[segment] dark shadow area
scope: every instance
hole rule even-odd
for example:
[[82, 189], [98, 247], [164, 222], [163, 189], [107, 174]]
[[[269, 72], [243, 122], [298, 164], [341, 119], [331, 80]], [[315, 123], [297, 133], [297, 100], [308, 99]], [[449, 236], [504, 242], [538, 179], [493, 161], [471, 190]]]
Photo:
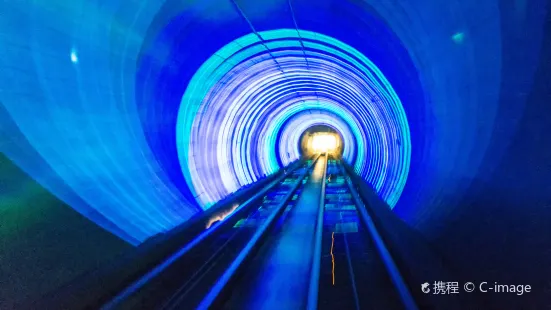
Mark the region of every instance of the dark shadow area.
[[485, 281], [493, 285], [495, 281], [499, 284], [529, 285], [532, 287], [531, 292], [522, 295], [490, 293], [484, 295], [491, 303], [491, 309], [540, 309], [548, 304], [551, 293], [551, 237], [549, 233], [551, 213], [550, 202], [537, 199], [526, 199], [521, 186], [504, 189], [494, 189], [486, 183], [475, 184], [485, 189], [483, 193], [466, 198], [467, 201], [455, 215], [455, 219], [442, 224], [446, 227], [433, 242], [446, 259], [457, 271], [458, 281], [479, 283]]
[[95, 224], [62, 202], [23, 172], [0, 152], [0, 217], [2, 222], [0, 226], [0, 278], [2, 282], [0, 286], [0, 309], [16, 308], [23, 302], [41, 297], [54, 289], [63, 285], [91, 269], [97, 268], [110, 259], [124, 252], [131, 252], [133, 247]]
[[[489, 171], [485, 176], [471, 183], [469, 191], [457, 208], [453, 209], [445, 221], [436, 221], [438, 214], [428, 217], [431, 229], [426, 235], [434, 239], [433, 243], [446, 258], [459, 272], [463, 281], [530, 285], [533, 291], [522, 295], [489, 293], [485, 296], [491, 301], [492, 309], [541, 309], [549, 304], [551, 297], [551, 197], [551, 151], [550, 143], [551, 117], [549, 110], [551, 102], [551, 14], [547, 12], [539, 65], [535, 75], [533, 87], [528, 94], [518, 93], [519, 80], [515, 82], [512, 68], [506, 66], [503, 74], [500, 116], [508, 115], [508, 102], [527, 96], [527, 102], [524, 111], [519, 117], [516, 131], [502, 158], [486, 158], [486, 164], [479, 169]], [[504, 40], [504, 62], [521, 61], [523, 56], [516, 52], [515, 46], [522, 43], [522, 38]], [[517, 120], [502, 118], [494, 133], [497, 137]], [[498, 161], [495, 170], [487, 169]], [[496, 184], [508, 184], [505, 186], [496, 186]]]

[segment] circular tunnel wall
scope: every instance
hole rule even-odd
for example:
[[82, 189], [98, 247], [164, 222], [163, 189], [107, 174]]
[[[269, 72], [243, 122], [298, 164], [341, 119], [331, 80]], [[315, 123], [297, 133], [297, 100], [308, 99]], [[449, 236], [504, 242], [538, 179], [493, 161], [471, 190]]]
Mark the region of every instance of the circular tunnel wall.
[[[315, 1], [237, 1], [196, 1], [167, 0], [130, 3], [52, 1], [50, 6], [13, 1], [0, 4], [3, 11], [12, 12], [0, 20], [2, 45], [14, 48], [2, 50], [0, 84], [2, 139], [0, 150], [35, 180], [86, 217], [134, 245], [176, 226], [238, 187], [274, 171], [283, 164], [277, 132], [267, 129], [256, 137], [237, 125], [238, 135], [230, 140], [229, 124], [251, 124], [275, 126], [299, 112], [272, 112], [252, 102], [270, 103], [269, 97], [289, 108], [310, 103], [308, 110], [334, 114], [333, 121], [346, 123], [354, 141], [349, 161], [361, 175], [372, 183], [400, 216], [413, 224], [446, 216], [469, 190], [473, 179], [490, 181], [492, 170], [503, 156], [525, 104], [536, 62], [543, 17], [536, 8], [541, 1], [519, 2], [520, 7], [503, 8], [498, 1], [451, 1], [445, 6], [435, 6], [433, 1]], [[350, 111], [352, 106], [361, 103], [366, 107], [401, 105], [403, 114], [388, 111], [384, 124], [366, 121], [371, 111]], [[382, 146], [391, 147], [402, 166], [386, 166], [390, 159], [372, 157]], [[205, 122], [214, 117], [227, 120], [212, 127], [218, 135], [206, 134], [197, 113], [205, 113]], [[365, 124], [389, 129], [374, 146]], [[512, 36], [515, 54], [502, 58], [502, 35]], [[402, 156], [409, 141], [395, 138], [403, 133], [400, 123], [407, 118], [411, 155]], [[258, 98], [236, 96], [224, 83], [236, 86], [236, 90]], [[292, 71], [294, 88], [286, 85], [284, 70]], [[301, 77], [311, 66], [318, 82]], [[217, 151], [206, 155], [206, 139]], [[210, 104], [221, 106], [219, 117], [210, 108]], [[506, 18], [513, 26], [503, 26], [500, 18]], [[515, 73], [503, 78], [503, 68]], [[256, 152], [257, 158], [247, 158], [248, 151]], [[258, 73], [258, 79], [240, 72]], [[213, 188], [205, 183], [212, 176]]]
[[[85, 28], [74, 27], [51, 58], [40, 52], [48, 36], [30, 33], [33, 50], [31, 66], [41, 75], [36, 84], [46, 89], [42, 103], [44, 125], [37, 123], [33, 114], [8, 101], [7, 113], [38, 156], [32, 157], [26, 148], [5, 147], [11, 158], [54, 193], [90, 219], [128, 241], [138, 243], [155, 234], [168, 230], [242, 186], [274, 172], [298, 156], [298, 152], [281, 143], [281, 134], [300, 117], [320, 113], [328, 124], [341, 127], [347, 147], [343, 156], [392, 206], [396, 205], [404, 188], [412, 155], [410, 141], [418, 132], [417, 115], [406, 117], [408, 105], [414, 102], [417, 110], [424, 104], [423, 91], [407, 52], [396, 35], [370, 7], [342, 6], [349, 13], [361, 8], [366, 13], [354, 24], [355, 13], [344, 19], [334, 19], [330, 2], [319, 3], [321, 10], [310, 13], [307, 3], [282, 3], [254, 8], [253, 2], [242, 2], [239, 10], [232, 1], [185, 4], [175, 1], [167, 1], [157, 6], [147, 3], [138, 11], [116, 9], [115, 22], [103, 28], [90, 17], [84, 17]], [[105, 14], [105, 8], [59, 5], [68, 17], [90, 12]], [[34, 6], [32, 21], [39, 17], [55, 22], [44, 10]], [[131, 29], [121, 21], [133, 14], [137, 18]], [[56, 172], [50, 173], [35, 166], [42, 161]], [[355, 30], [360, 25], [369, 25], [369, 31], [361, 35]], [[77, 84], [50, 84], [57, 79], [71, 80]], [[110, 38], [102, 41], [80, 40], [86, 36]], [[69, 135], [62, 128], [81, 128]], [[60, 26], [69, 20], [58, 18], [54, 24]], [[60, 139], [48, 139], [53, 134]]]
[[[264, 176], [272, 174], [300, 156], [297, 150], [281, 151], [286, 143], [277, 143], [282, 129], [295, 143], [306, 127], [295, 127], [300, 123], [314, 125], [311, 120], [320, 124], [339, 124], [354, 147], [347, 151], [345, 158], [377, 191], [392, 207], [396, 204], [405, 185], [409, 168], [410, 146], [409, 126], [400, 99], [381, 71], [366, 57], [349, 45], [319, 33], [294, 29], [279, 29], [249, 34], [230, 42], [208, 59], [193, 76], [182, 98], [177, 123], [177, 142], [180, 165], [192, 192], [201, 206], [207, 207], [243, 186], [254, 182]], [[305, 114], [301, 111], [328, 111], [317, 119], [317, 114]], [[290, 154], [284, 161], [280, 156], [282, 152]], [[295, 126], [294, 131], [284, 130], [290, 126]], [[351, 135], [350, 128], [354, 129], [356, 136]]]

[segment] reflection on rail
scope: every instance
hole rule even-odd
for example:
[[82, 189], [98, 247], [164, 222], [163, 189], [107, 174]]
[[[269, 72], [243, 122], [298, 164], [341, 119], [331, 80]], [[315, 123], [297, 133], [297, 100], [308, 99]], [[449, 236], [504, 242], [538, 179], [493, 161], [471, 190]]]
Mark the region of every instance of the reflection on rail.
[[205, 228], [208, 229], [215, 223], [221, 221], [223, 221], [227, 216], [231, 214], [236, 210], [239, 205], [237, 204], [233, 204], [232, 207], [226, 210], [223, 210], [214, 214], [214, 215], [210, 217], [207, 223]]

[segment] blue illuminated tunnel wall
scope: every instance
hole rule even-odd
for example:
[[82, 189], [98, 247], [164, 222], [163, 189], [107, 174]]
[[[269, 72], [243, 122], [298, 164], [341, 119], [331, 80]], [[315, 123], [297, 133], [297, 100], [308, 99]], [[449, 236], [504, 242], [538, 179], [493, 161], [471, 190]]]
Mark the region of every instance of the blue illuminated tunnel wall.
[[[394, 206], [403, 190], [409, 167], [410, 145], [409, 128], [400, 100], [382, 73], [362, 54], [341, 42], [317, 33], [293, 29], [280, 29], [271, 31], [250, 34], [235, 40], [218, 51], [204, 63], [189, 83], [180, 106], [177, 128], [177, 138], [181, 166], [194, 194], [202, 205], [208, 206], [240, 188], [280, 169], [281, 160], [277, 146], [286, 146], [276, 141], [284, 122], [301, 111], [331, 110], [325, 125], [340, 121], [355, 129], [355, 139], [349, 139], [355, 152], [346, 152], [345, 157], [365, 179], [373, 185], [384, 199]], [[288, 149], [289, 159], [296, 160], [301, 155], [294, 149]], [[293, 131], [295, 142], [307, 128], [297, 128]]]
[[[504, 127], [498, 118], [502, 68], [510, 60], [501, 58], [501, 19], [499, 1], [448, 1], [444, 7], [428, 0], [358, 1], [304, 0], [244, 1], [168, 1], [110, 2], [53, 0], [35, 1], [28, 5], [18, 1], [3, 2], [0, 7], [5, 14], [0, 20], [0, 44], [14, 48], [0, 50], [0, 100], [3, 106], [2, 131], [6, 138], [0, 145], [0, 151], [60, 199], [97, 224], [135, 245], [153, 235], [169, 230], [240, 187], [271, 173], [298, 156], [297, 149], [278, 140], [312, 115], [323, 115], [311, 124], [330, 124], [348, 140], [345, 158], [367, 180], [404, 220], [417, 223], [433, 214], [444, 214], [455, 207], [468, 190], [472, 180], [493, 171], [492, 161], [479, 170], [486, 158], [501, 158], [516, 125], [514, 121]], [[519, 87], [528, 91], [537, 56], [542, 16], [525, 9], [536, 2], [519, 1], [509, 17], [521, 31], [530, 30], [531, 39], [518, 46], [526, 59], [516, 76], [527, 77]], [[509, 107], [508, 116], [522, 111], [525, 97], [519, 97]], [[499, 124], [500, 137], [492, 142], [490, 138]], [[303, 127], [289, 138], [294, 140]]]

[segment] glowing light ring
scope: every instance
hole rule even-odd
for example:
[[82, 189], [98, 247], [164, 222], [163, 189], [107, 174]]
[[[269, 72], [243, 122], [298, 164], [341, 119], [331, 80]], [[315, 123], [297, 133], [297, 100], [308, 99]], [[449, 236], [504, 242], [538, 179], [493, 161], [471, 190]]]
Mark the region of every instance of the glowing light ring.
[[300, 158], [300, 140], [301, 136], [297, 134], [305, 132], [309, 128], [316, 125], [326, 125], [336, 130], [344, 140], [343, 157], [350, 158], [355, 151], [355, 138], [347, 123], [335, 114], [322, 110], [306, 110], [293, 115], [291, 119], [287, 121], [282, 130], [280, 138], [279, 156], [283, 165], [285, 166]]
[[[306, 110], [317, 109], [331, 112], [324, 121], [334, 125], [341, 121], [346, 123], [353, 138], [344, 137], [354, 143], [354, 152], [347, 152], [345, 157], [362, 177], [366, 179], [392, 207], [396, 204], [404, 187], [409, 169], [411, 148], [408, 123], [399, 98], [377, 67], [358, 51], [338, 40], [313, 32], [285, 29], [259, 33], [265, 41], [261, 43], [256, 35], [252, 34], [236, 39], [218, 51], [202, 65], [193, 77], [183, 96], [178, 117], [177, 134], [178, 153], [184, 175], [199, 203], [205, 208], [239, 188], [280, 169], [278, 159], [283, 163], [282, 148], [290, 150], [286, 143], [276, 143], [283, 124], [295, 114]], [[306, 51], [301, 51], [299, 37], [303, 42]], [[298, 156], [294, 150], [292, 158]], [[277, 58], [277, 64], [271, 57]]]
[[[279, 105], [273, 114], [277, 115], [269, 125], [265, 126], [261, 135], [266, 135], [268, 140], [264, 143], [258, 145], [264, 148], [264, 153], [269, 154], [273, 152], [273, 156], [280, 156], [281, 161], [284, 162], [281, 154], [285, 154], [288, 152], [281, 145], [278, 147], [277, 135], [268, 135], [268, 133], [279, 132], [285, 132], [290, 124], [284, 125], [290, 118], [296, 118], [306, 113], [311, 114], [315, 112], [320, 113], [326, 113], [318, 119], [319, 123], [312, 123], [308, 126], [294, 132], [293, 140], [298, 141], [300, 134], [313, 125], [327, 125], [332, 127], [341, 133], [345, 142], [345, 148], [343, 156], [346, 160], [353, 162], [355, 158], [357, 147], [365, 148], [366, 142], [366, 138], [362, 133], [359, 121], [350, 114], [335, 102], [328, 101], [321, 103], [314, 97], [305, 97], [299, 99], [286, 101], [285, 104]], [[299, 154], [293, 151], [291, 158], [297, 159]], [[280, 142], [285, 140], [281, 135]], [[343, 121], [345, 124], [337, 126], [336, 124], [342, 124]]]

